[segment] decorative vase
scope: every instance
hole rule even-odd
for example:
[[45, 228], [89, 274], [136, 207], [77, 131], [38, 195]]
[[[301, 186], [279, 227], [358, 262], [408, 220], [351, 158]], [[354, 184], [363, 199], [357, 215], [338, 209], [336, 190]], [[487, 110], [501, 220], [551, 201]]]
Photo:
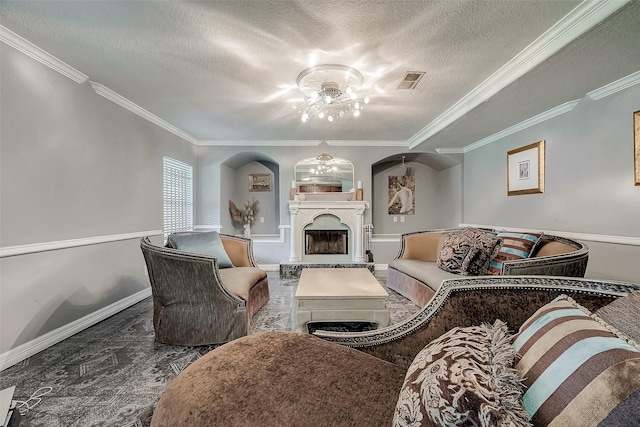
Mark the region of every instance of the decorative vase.
[[251, 234], [250, 223], [246, 223], [248, 224], [244, 224], [244, 237], [246, 238], [250, 238]]

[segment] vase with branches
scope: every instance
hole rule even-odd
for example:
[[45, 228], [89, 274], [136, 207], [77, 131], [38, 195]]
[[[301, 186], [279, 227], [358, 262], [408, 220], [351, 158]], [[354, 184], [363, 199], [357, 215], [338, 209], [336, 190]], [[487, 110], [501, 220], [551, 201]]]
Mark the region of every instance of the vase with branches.
[[240, 224], [244, 227], [244, 237], [250, 237], [250, 226], [254, 223], [259, 211], [258, 200], [253, 199], [247, 202], [246, 202], [243, 209], [238, 208], [233, 201], [229, 200], [229, 210], [233, 221]]

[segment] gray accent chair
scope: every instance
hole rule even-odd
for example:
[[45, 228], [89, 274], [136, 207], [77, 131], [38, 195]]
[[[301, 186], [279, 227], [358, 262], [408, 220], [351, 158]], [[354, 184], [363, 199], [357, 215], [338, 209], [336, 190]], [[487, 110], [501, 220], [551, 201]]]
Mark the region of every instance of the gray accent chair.
[[234, 236], [220, 235], [227, 252], [235, 267], [220, 269], [216, 257], [182, 251], [169, 247], [158, 246], [151, 243], [149, 237], [142, 237], [140, 244], [148, 270], [154, 306], [153, 319], [156, 340], [167, 344], [193, 346], [227, 342], [248, 334], [253, 314], [269, 300], [268, 280], [266, 272], [258, 268], [252, 254], [251, 240]]

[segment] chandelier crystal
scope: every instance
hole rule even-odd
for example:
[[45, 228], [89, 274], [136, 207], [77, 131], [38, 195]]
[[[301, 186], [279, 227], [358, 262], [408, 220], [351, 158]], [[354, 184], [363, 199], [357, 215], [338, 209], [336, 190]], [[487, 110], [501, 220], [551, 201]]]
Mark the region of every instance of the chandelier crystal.
[[320, 164], [310, 167], [309, 172], [311, 175], [332, 176], [336, 176], [339, 174], [339, 170], [337, 166], [332, 164], [333, 162], [333, 157], [325, 153], [323, 153], [316, 157]]
[[339, 64], [322, 64], [306, 69], [299, 74], [296, 81], [298, 88], [305, 96], [305, 105], [300, 108], [295, 104], [291, 105], [293, 109], [297, 109], [300, 116], [300, 120], [304, 123], [308, 122], [310, 118], [315, 117], [322, 119], [326, 118], [330, 122], [348, 115], [359, 117], [365, 105], [369, 103], [369, 97], [359, 98], [357, 92], [361, 87], [364, 80], [362, 74], [353, 67]]

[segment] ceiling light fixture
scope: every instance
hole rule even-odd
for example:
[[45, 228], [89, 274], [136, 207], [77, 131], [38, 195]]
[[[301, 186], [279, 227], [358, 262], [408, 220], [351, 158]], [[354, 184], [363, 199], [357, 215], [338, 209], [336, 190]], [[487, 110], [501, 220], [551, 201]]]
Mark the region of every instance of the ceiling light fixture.
[[294, 103], [291, 108], [298, 110], [302, 123], [308, 122], [311, 117], [324, 118], [331, 122], [348, 114], [354, 117], [359, 117], [365, 105], [369, 103], [369, 97], [359, 98], [357, 92], [361, 87], [364, 80], [362, 74], [353, 67], [339, 64], [320, 64], [302, 71], [298, 76], [296, 82], [299, 89], [305, 96], [305, 104], [301, 109]]
[[318, 165], [309, 169], [309, 173], [313, 175], [325, 175], [338, 176], [338, 169], [336, 165], [332, 165], [333, 161], [333, 157], [325, 153], [323, 153], [315, 158], [319, 161]]

